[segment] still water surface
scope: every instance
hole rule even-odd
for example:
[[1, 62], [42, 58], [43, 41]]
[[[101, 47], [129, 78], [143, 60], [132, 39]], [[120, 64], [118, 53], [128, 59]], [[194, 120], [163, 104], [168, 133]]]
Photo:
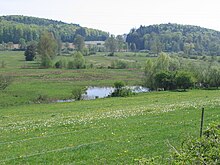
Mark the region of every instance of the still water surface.
[[[113, 92], [115, 88], [111, 87], [88, 87], [85, 94], [83, 96], [83, 100], [90, 100], [98, 98], [103, 98], [107, 97]], [[147, 92], [150, 90], [147, 88], [145, 88], [141, 86], [130, 86], [126, 88], [130, 88], [134, 93], [140, 93]], [[71, 102], [75, 100], [72, 99], [68, 99], [70, 100], [57, 100], [57, 102]]]

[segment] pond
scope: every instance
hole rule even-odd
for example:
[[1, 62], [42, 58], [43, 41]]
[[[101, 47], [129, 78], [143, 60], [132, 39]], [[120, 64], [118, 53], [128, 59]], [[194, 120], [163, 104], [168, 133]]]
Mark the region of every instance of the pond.
[[99, 98], [104, 98], [110, 95], [114, 90], [114, 88], [112, 87], [88, 87], [86, 91], [86, 94], [83, 95], [83, 99], [88, 100]]
[[[90, 100], [100, 98], [105, 98], [109, 96], [114, 90], [116, 88], [110, 87], [87, 87], [86, 93], [82, 95], [83, 100]], [[134, 93], [139, 93], [148, 92], [149, 90], [150, 89], [140, 86], [130, 86], [126, 88], [130, 88]], [[68, 100], [59, 100], [55, 101], [60, 103], [63, 102], [73, 102], [74, 100], [75, 99], [70, 99]]]
[[[111, 87], [88, 87], [86, 92], [87, 93], [83, 95], [83, 99], [88, 100], [99, 98], [103, 98], [107, 97], [113, 92], [115, 88]], [[138, 93], [147, 92], [150, 90], [147, 88], [145, 88], [141, 86], [130, 86], [126, 88], [130, 88], [134, 93]]]

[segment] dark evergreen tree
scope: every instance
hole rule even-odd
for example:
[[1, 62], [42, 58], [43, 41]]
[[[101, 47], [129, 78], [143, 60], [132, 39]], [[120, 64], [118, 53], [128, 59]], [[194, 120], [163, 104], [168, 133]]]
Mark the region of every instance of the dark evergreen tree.
[[27, 45], [27, 49], [26, 49], [24, 54], [25, 56], [25, 60], [28, 61], [33, 61], [34, 60], [37, 53], [37, 45], [35, 43], [31, 43], [28, 47]]

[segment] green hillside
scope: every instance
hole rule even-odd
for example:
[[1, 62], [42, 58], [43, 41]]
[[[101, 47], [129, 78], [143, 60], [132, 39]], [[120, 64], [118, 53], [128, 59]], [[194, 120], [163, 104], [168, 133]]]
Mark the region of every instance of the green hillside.
[[129, 45], [138, 50], [144, 50], [149, 51], [153, 53], [160, 53], [161, 51], [168, 52], [180, 52], [184, 53], [188, 55], [202, 55], [206, 54], [211, 55], [220, 55], [220, 32], [213, 30], [208, 29], [197, 26], [186, 25], [174, 24], [168, 23], [170, 24], [165, 24], [146, 26], [140, 26], [140, 28], [131, 30], [127, 37], [127, 41]]
[[10, 16], [1, 16], [0, 19], [0, 43], [4, 42], [5, 43], [12, 42], [16, 44], [23, 38], [26, 41], [38, 40], [41, 32], [45, 30], [52, 31], [55, 35], [59, 36], [62, 42], [73, 42], [76, 35], [79, 34], [83, 36], [87, 41], [101, 40], [101, 41], [105, 40], [108, 36], [108, 33], [103, 31], [84, 27], [79, 26], [81, 25], [74, 24], [70, 24], [59, 21], [57, 21], [46, 19], [33, 17], [12, 15]]

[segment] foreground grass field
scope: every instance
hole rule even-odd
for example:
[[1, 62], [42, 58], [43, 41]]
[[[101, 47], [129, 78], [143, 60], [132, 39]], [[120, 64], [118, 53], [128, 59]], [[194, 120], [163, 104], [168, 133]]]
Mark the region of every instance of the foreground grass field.
[[183, 140], [190, 136], [199, 137], [199, 130], [201, 111], [201, 107], [205, 106], [205, 125], [214, 121], [220, 121], [219, 110], [220, 106], [219, 91], [205, 91], [196, 90], [188, 92], [156, 92], [141, 94], [128, 98], [115, 98], [101, 99], [89, 101], [82, 101], [70, 103], [63, 103], [36, 105], [27, 105], [12, 107], [1, 109], [0, 122], [0, 128], [1, 132], [0, 139], [0, 164], [133, 164], [138, 163], [138, 159], [156, 156], [161, 156], [165, 164], [171, 148], [168, 144], [171, 144], [177, 147], [181, 144]]

